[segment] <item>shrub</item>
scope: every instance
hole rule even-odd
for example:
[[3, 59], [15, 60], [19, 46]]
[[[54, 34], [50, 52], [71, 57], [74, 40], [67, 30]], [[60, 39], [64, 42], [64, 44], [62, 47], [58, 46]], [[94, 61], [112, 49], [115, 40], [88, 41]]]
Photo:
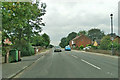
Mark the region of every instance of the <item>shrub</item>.
[[94, 49], [98, 49], [98, 47], [93, 45], [91, 45], [91, 48]]
[[29, 44], [25, 46], [24, 45], [21, 51], [21, 56], [29, 56], [34, 55], [34, 48], [31, 48], [33, 47]]
[[78, 48], [81, 50], [85, 47], [82, 45]]
[[91, 44], [87, 44], [87, 48], [89, 46], [93, 46]]
[[101, 49], [105, 50], [109, 50], [111, 47], [111, 43], [110, 36], [104, 36], [101, 41], [100, 46]]
[[74, 47], [73, 45], [73, 49], [76, 49], [75, 45]]
[[76, 49], [79, 49], [78, 45], [77, 47], [76, 45]]
[[21, 56], [29, 56], [34, 55], [34, 49], [31, 44], [26, 42], [25, 40], [21, 40], [21, 42], [18, 41], [17, 40], [15, 45], [13, 45], [13, 49], [16, 49], [21, 51]]

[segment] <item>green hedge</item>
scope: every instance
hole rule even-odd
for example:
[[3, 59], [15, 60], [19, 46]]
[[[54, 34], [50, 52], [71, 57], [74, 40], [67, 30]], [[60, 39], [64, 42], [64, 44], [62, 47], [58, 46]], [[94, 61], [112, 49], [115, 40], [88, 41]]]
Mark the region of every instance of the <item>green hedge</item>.
[[20, 41], [22, 42], [17, 42], [17, 40], [15, 45], [13, 45], [13, 49], [16, 49], [21, 51], [21, 56], [29, 56], [34, 55], [34, 49], [30, 43], [28, 43], [24, 40]]
[[81, 50], [85, 47], [82, 45], [78, 48]]

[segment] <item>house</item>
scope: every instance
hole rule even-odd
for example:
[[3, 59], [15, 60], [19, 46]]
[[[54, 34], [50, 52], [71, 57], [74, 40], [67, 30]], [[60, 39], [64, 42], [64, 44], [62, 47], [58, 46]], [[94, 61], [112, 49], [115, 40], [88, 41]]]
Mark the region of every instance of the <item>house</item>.
[[69, 42], [69, 44], [71, 48], [79, 46], [77, 47], [80, 47], [82, 44], [85, 48], [88, 44], [92, 44], [92, 40], [88, 37], [84, 35], [79, 35], [81, 36], [77, 36]]

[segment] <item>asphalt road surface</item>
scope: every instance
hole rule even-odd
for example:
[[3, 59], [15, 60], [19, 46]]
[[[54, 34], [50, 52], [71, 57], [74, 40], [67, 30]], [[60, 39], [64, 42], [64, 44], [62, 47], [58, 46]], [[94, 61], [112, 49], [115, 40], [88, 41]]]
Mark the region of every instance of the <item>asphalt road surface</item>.
[[53, 49], [50, 51], [51, 52], [47, 54], [38, 59], [34, 64], [26, 69], [15, 77], [16, 78], [118, 78], [118, 58], [116, 57], [111, 57], [107, 56], [99, 55], [88, 53], [77, 51], [64, 51], [64, 50], [61, 52], [54, 52]]

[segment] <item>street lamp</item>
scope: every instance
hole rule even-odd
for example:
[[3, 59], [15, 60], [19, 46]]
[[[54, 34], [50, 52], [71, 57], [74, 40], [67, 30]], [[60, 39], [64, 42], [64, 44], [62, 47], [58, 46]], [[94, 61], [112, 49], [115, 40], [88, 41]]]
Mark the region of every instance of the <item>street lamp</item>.
[[113, 49], [113, 39], [114, 41], [113, 34], [113, 14], [110, 14], [111, 20], [111, 34], [112, 46], [112, 56], [114, 54]]

